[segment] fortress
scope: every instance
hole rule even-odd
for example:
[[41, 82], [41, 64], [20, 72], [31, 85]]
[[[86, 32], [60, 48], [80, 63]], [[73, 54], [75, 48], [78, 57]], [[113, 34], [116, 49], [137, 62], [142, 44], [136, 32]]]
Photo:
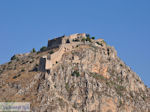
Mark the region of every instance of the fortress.
[[46, 46], [50, 49], [53, 48], [58, 47], [63, 44], [65, 44], [77, 42], [81, 41], [83, 38], [86, 38], [90, 35], [83, 33], [79, 34], [75, 34], [68, 36], [64, 36], [52, 39], [53, 40], [48, 40], [48, 46]]
[[[60, 49], [52, 54], [49, 54], [44, 56], [40, 58], [40, 63], [39, 70], [44, 72], [45, 71], [49, 70], [57, 63], [61, 60], [62, 56], [65, 52], [68, 52], [74, 49], [77, 45], [82, 44], [87, 44], [90, 42], [83, 42], [83, 39], [87, 39], [85, 38], [89, 37], [89, 35], [85, 33], [80, 33], [82, 34], [75, 34], [68, 36], [64, 36], [52, 39], [53, 40], [48, 40], [48, 44], [47, 49], [59, 48]], [[78, 59], [76, 57], [74, 61], [76, 61], [77, 63]], [[104, 39], [99, 39], [96, 41], [101, 41]], [[92, 41], [94, 41], [93, 39]]]

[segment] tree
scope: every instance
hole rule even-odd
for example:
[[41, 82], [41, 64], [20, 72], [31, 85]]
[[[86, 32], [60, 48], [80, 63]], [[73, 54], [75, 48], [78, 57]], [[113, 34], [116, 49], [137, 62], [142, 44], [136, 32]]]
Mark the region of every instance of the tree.
[[84, 39], [83, 37], [81, 41], [83, 42], [87, 41], [86, 40], [85, 36]]
[[90, 37], [87, 37], [86, 40], [87, 41], [91, 42], [91, 41]]
[[94, 40], [96, 38], [94, 37], [90, 38]]
[[13, 55], [11, 58], [11, 60], [13, 60], [17, 59], [16, 55]]
[[33, 53], [36, 52], [35, 48], [33, 48], [31, 52]]
[[47, 49], [47, 47], [46, 46], [42, 46], [44, 47], [40, 48], [41, 53], [42, 51], [46, 51]]

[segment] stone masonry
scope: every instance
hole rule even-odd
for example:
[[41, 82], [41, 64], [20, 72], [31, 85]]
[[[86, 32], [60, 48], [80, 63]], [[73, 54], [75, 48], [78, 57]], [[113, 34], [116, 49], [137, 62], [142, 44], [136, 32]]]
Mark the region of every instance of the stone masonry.
[[48, 40], [48, 49], [49, 49], [53, 48], [58, 47], [63, 44], [72, 43], [74, 43], [74, 41], [78, 40], [76, 39], [81, 40], [83, 38], [85, 38], [89, 35], [85, 33], [77, 34], [79, 33], [68, 36], [64, 36], [52, 39], [53, 40]]
[[39, 70], [42, 71], [49, 70], [57, 63], [61, 60], [62, 56], [65, 52], [71, 51], [73, 48], [79, 44], [81, 44], [81, 40], [84, 38], [87, 38], [88, 34], [83, 33], [81, 34], [75, 34], [68, 36], [64, 36], [53, 39], [48, 41], [48, 49], [50, 49], [54, 48], [59, 47], [59, 50], [56, 52], [50, 55], [46, 55], [42, 57], [41, 56]]

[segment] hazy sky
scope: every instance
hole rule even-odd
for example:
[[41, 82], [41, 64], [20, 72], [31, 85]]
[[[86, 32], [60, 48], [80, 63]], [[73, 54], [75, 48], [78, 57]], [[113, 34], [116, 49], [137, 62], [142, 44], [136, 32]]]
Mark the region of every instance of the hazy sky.
[[0, 64], [2, 64], [9, 61], [11, 56], [15, 54], [20, 53], [30, 52], [32, 48], [40, 49], [41, 46], [46, 46], [48, 40], [58, 36], [67, 35], [75, 33], [88, 33], [97, 38], [103, 38], [110, 45], [114, 46], [118, 52], [118, 56], [138, 74], [144, 82], [144, 83], [150, 87], [150, 0], [0, 0]]

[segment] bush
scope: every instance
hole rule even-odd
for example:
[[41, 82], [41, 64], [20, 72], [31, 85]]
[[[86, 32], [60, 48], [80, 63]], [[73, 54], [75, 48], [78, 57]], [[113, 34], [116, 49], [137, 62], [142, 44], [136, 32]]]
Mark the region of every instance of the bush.
[[96, 38], [94, 37], [90, 38], [94, 40]]
[[103, 40], [102, 43], [104, 43], [106, 45], [108, 44]]
[[11, 60], [15, 60], [19, 58], [15, 57], [17, 56], [15, 55], [11, 57]]
[[85, 34], [87, 35], [85, 36], [90, 38], [90, 34]]
[[35, 48], [33, 48], [31, 52], [34, 53], [36, 52]]
[[66, 89], [69, 93], [70, 90], [69, 83], [66, 83], [65, 86]]
[[21, 71], [22, 72], [26, 71], [25, 70], [24, 67]]
[[80, 76], [80, 73], [77, 71], [75, 71], [70, 75], [78, 77]]
[[21, 74], [19, 74], [15, 76], [12, 78], [15, 79], [21, 76]]
[[82, 38], [82, 40], [80, 41], [85, 42], [86, 40], [86, 38]]
[[47, 47], [46, 46], [42, 46], [44, 47], [40, 48], [41, 53], [42, 52], [47, 50]]
[[87, 41], [91, 42], [91, 41], [90, 37], [87, 37], [86, 40]]
[[105, 80], [105, 77], [102, 75], [95, 73], [91, 75], [94, 76], [92, 77], [98, 80]]
[[116, 85], [116, 90], [119, 91], [124, 91], [125, 89], [125, 87], [120, 85]]
[[54, 52], [55, 51], [50, 51], [49, 54], [53, 54]]

